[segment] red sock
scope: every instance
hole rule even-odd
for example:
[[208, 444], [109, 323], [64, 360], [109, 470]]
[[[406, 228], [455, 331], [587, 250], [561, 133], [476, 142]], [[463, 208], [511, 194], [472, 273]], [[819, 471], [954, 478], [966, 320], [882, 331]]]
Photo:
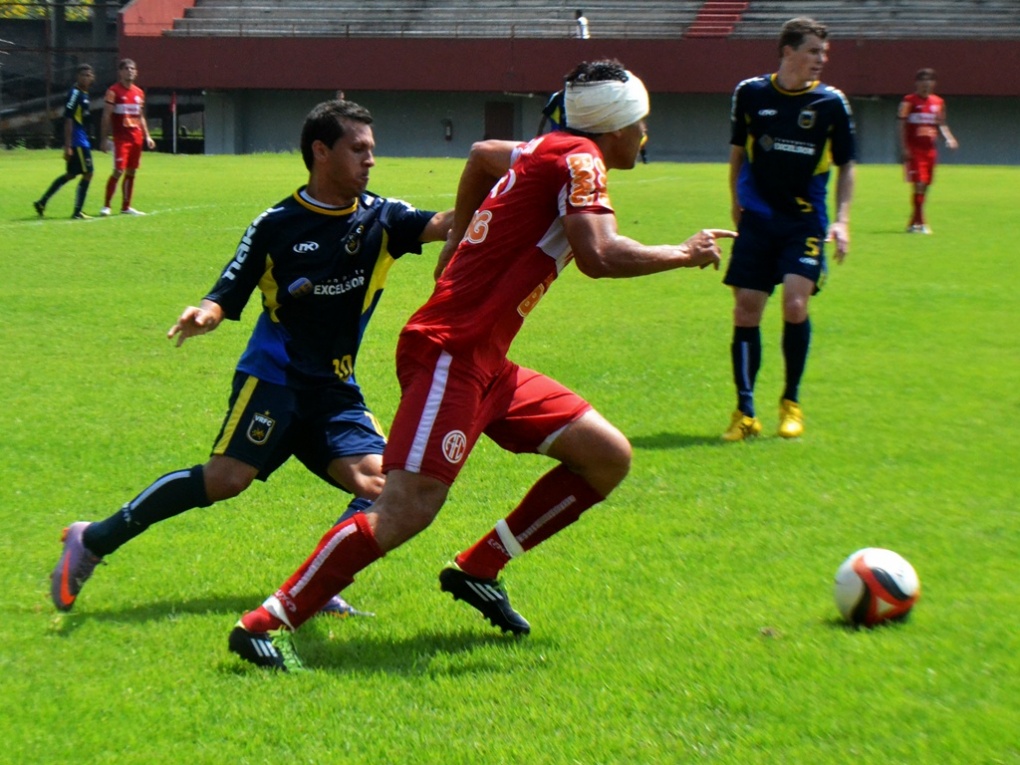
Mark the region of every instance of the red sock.
[[278, 629], [283, 626], [283, 622], [268, 612], [264, 606], [259, 606], [256, 610], [249, 612], [242, 616], [241, 621], [242, 625], [250, 632], [266, 632]]
[[114, 176], [112, 176], [107, 180], [104, 199], [104, 207], [109, 207], [114, 194], [115, 193], [118, 179]]
[[[277, 628], [283, 624], [283, 617], [291, 628], [296, 629], [315, 614], [334, 595], [353, 582], [355, 574], [383, 556], [364, 514], [357, 513], [345, 522], [333, 527], [324, 535], [311, 555], [262, 607], [242, 617], [242, 622], [247, 629], [254, 631], [264, 631]], [[264, 607], [270, 603], [283, 609], [275, 615]]]
[[914, 211], [912, 224], [920, 225], [924, 225], [923, 208], [925, 197], [925, 193], [914, 193], [913, 202]]
[[126, 210], [130, 207], [133, 194], [134, 176], [125, 174], [122, 186], [122, 210]]
[[456, 562], [466, 573], [477, 577], [494, 579], [511, 558], [533, 548], [576, 521], [583, 512], [604, 499], [584, 478], [559, 465], [541, 478], [531, 489], [519, 505], [491, 531], [467, 550], [457, 556]]

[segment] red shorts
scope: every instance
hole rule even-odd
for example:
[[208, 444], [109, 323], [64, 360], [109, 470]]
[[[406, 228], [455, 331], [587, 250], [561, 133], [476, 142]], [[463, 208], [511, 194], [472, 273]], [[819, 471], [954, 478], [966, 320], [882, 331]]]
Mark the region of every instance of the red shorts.
[[397, 349], [397, 373], [401, 388], [401, 400], [391, 428], [383, 459], [383, 472], [400, 469], [433, 477], [449, 485], [453, 483], [482, 432], [505, 450], [515, 453], [543, 453], [562, 429], [590, 410], [592, 406], [578, 395], [552, 379], [507, 360], [494, 375], [488, 375], [473, 365], [450, 355], [437, 344], [417, 333], [404, 333], [400, 338]]
[[925, 185], [931, 185], [936, 161], [936, 150], [912, 150], [905, 165], [905, 172], [907, 183], [921, 183]]
[[114, 140], [114, 170], [123, 171], [127, 169], [134, 170], [139, 168], [143, 145], [142, 140], [135, 141], [132, 139], [119, 139]]

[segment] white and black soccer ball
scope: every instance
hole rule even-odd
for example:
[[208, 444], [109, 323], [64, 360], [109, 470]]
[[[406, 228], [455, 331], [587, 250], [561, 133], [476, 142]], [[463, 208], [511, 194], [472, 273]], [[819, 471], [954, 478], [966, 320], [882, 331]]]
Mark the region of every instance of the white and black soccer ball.
[[836, 604], [844, 619], [854, 625], [871, 627], [886, 621], [902, 621], [907, 617], [920, 595], [920, 583], [917, 573], [907, 560], [891, 550], [879, 548], [865, 548], [852, 553], [838, 569], [835, 576], [834, 596]]

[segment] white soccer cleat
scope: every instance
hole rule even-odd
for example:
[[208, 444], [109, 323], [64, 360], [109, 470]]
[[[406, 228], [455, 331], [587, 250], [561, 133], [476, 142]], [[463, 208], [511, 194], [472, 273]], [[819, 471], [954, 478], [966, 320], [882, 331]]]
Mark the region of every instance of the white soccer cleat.
[[137, 216], [143, 216], [147, 214], [132, 207], [128, 207], [128, 208], [121, 210], [121, 214]]
[[111, 208], [107, 206], [104, 207], [100, 209], [99, 215], [104, 217], [106, 216], [110, 216], [111, 214]]

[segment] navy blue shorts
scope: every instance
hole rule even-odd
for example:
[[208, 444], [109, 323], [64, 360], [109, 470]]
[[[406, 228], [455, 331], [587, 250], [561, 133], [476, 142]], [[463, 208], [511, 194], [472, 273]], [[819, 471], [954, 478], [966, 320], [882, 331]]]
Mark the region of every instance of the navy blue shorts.
[[71, 157], [66, 160], [66, 175], [70, 178], [84, 174], [91, 174], [93, 171], [93, 162], [90, 149], [83, 147], [73, 147]]
[[328, 465], [337, 458], [383, 453], [385, 442], [381, 427], [354, 387], [342, 385], [306, 390], [266, 382], [242, 372], [235, 372], [232, 393], [224, 422], [212, 450], [212, 454], [229, 456], [257, 468], [259, 479], [264, 481], [293, 455], [312, 472], [334, 486], [339, 486], [328, 474]]
[[780, 215], [769, 218], [744, 210], [738, 228], [738, 238], [734, 240], [729, 264], [723, 282], [730, 286], [758, 290], [771, 295], [787, 274], [796, 274], [815, 282], [815, 293], [821, 289], [827, 271], [824, 249], [825, 231], [819, 228], [816, 221]]

